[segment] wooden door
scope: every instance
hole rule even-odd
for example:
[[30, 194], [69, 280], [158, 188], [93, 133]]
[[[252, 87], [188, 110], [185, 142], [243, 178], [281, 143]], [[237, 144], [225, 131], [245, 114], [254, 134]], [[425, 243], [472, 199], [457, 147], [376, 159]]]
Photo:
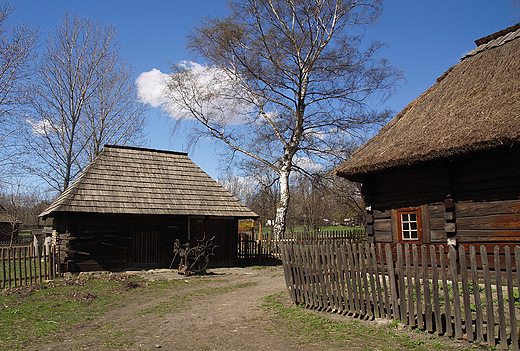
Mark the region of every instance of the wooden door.
[[133, 241], [134, 239], [133, 248], [133, 263], [156, 263], [160, 262], [160, 245], [161, 231], [153, 230], [134, 230], [133, 235]]

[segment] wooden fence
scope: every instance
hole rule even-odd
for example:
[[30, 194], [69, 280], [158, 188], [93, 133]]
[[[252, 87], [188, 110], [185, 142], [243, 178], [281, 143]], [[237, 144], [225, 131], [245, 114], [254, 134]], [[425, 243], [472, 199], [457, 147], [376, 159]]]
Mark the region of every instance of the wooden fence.
[[0, 283], [2, 289], [27, 285], [40, 284], [45, 280], [49, 280], [54, 279], [60, 275], [59, 266], [59, 254], [53, 245], [49, 246], [41, 245], [37, 247], [33, 245], [26, 245], [24, 246], [0, 247]]
[[468, 252], [461, 245], [456, 251], [455, 247], [406, 245], [397, 244], [393, 251], [390, 245], [385, 246], [349, 241], [345, 242], [335, 241], [280, 243], [285, 277], [289, 292], [294, 302], [308, 307], [356, 315], [361, 317], [394, 319], [413, 327], [430, 332], [487, 344], [502, 349], [519, 350], [519, 339], [517, 318], [520, 314], [519, 290], [520, 272], [520, 247], [514, 247], [514, 258], [508, 246], [501, 250], [497, 247], [489, 254], [483, 245], [478, 250], [471, 245]]
[[238, 256], [239, 260], [245, 261], [256, 264], [260, 264], [267, 259], [281, 259], [282, 255], [280, 249], [280, 243], [287, 244], [297, 242], [305, 242], [317, 240], [343, 240], [350, 239], [365, 240], [365, 233], [364, 229], [345, 229], [336, 231], [319, 231], [291, 232], [286, 233], [283, 238], [275, 239], [268, 234], [262, 234], [261, 238], [257, 239], [255, 233], [245, 233], [239, 235], [238, 246]]

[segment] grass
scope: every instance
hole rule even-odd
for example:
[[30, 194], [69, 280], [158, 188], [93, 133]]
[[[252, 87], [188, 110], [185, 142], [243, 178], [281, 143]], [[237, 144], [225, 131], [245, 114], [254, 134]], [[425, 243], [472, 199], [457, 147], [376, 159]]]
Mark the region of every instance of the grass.
[[[324, 226], [320, 227], [321, 231], [334, 231], [355, 230], [360, 230], [360, 229], [364, 230], [364, 227], [355, 227], [339, 225], [338, 226], [334, 226], [330, 225], [332, 226]], [[296, 227], [288, 228], [285, 230], [288, 232], [302, 232], [305, 230], [304, 226], [294, 226]], [[262, 233], [271, 233], [271, 228], [269, 227], [263, 227], [262, 229]]]
[[[140, 278], [117, 275], [107, 275], [100, 277], [63, 279], [48, 283], [38, 287], [24, 287], [4, 291], [0, 296], [0, 350], [18, 350], [39, 344], [44, 340], [48, 342], [60, 340], [60, 332], [69, 330], [107, 312], [112, 309], [139, 301], [143, 302], [166, 291], [180, 290], [188, 284], [192, 289], [194, 284], [202, 284], [207, 281], [203, 279], [187, 282], [183, 280], [148, 282], [144, 282]], [[178, 312], [189, 308], [193, 299], [205, 296], [222, 294], [255, 284], [257, 283], [246, 283], [229, 286], [197, 289], [188, 293], [171, 296], [163, 302], [139, 311], [137, 315], [163, 316], [167, 313]], [[124, 349], [132, 346], [132, 331], [121, 330], [119, 325], [107, 322], [98, 332], [105, 346], [116, 349]]]
[[441, 339], [425, 337], [419, 338], [403, 333], [396, 333], [397, 323], [381, 327], [372, 326], [362, 321], [345, 318], [344, 321], [335, 321], [298, 306], [285, 306], [282, 302], [282, 294], [265, 297], [263, 309], [272, 316], [273, 331], [296, 339], [300, 345], [312, 346], [317, 349], [342, 348], [355, 348], [386, 351], [395, 350], [452, 350], [453, 348], [440, 341]]
[[[30, 287], [18, 288], [18, 293], [8, 294], [4, 293], [0, 297], [0, 349], [22, 349], [34, 343], [41, 343], [42, 337], [46, 340], [57, 337], [60, 331], [69, 329], [73, 326], [86, 321], [104, 313], [115, 305], [121, 305], [126, 298], [134, 292], [128, 288], [131, 284], [125, 280], [105, 280], [93, 278], [80, 280], [63, 280], [45, 284], [36, 289]], [[135, 287], [139, 286], [142, 282], [132, 282]]]

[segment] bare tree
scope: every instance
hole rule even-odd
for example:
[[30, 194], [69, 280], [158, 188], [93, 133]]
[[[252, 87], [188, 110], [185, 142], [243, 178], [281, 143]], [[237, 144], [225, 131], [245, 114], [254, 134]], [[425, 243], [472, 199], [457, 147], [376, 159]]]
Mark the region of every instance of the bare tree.
[[31, 63], [34, 56], [34, 47], [38, 39], [37, 30], [28, 25], [12, 25], [8, 23], [8, 16], [13, 10], [8, 4], [0, 5], [0, 145], [0, 182], [5, 175], [1, 172], [6, 170], [6, 164], [13, 160], [15, 152], [14, 145], [17, 139], [15, 134], [20, 114], [20, 107], [27, 102], [27, 97], [29, 89], [28, 79], [31, 73]]
[[304, 163], [329, 164], [344, 156], [343, 151], [349, 150], [353, 140], [366, 125], [385, 122], [390, 112], [375, 113], [367, 106], [371, 99], [384, 99], [402, 77], [401, 73], [376, 56], [382, 44], [374, 42], [364, 46], [361, 36], [351, 34], [362, 31], [363, 26], [373, 24], [383, 10], [380, 0], [236, 0], [230, 3], [231, 15], [221, 19], [208, 18], [196, 27], [189, 39], [189, 46], [195, 54], [207, 60], [207, 66], [183, 63], [174, 66], [168, 81], [168, 107], [175, 117], [195, 120], [192, 137], [195, 141], [202, 136], [210, 136], [222, 141], [237, 160], [237, 154], [246, 155], [265, 165], [277, 174], [280, 191], [275, 223], [275, 235], [283, 234], [290, 195], [289, 180], [292, 170], [305, 170]]
[[39, 60], [36, 73], [37, 79], [35, 90], [37, 95], [34, 99], [34, 118], [30, 120], [28, 133], [33, 153], [37, 156], [38, 163], [32, 166], [32, 171], [41, 177], [56, 190], [61, 191], [65, 190], [84, 168], [100, 151], [103, 145], [107, 143], [125, 144], [129, 143], [138, 144], [142, 142], [142, 132], [144, 124], [144, 107], [137, 102], [137, 93], [132, 77], [132, 69], [120, 56], [115, 27], [103, 26], [94, 20], [66, 14], [62, 22], [48, 38], [44, 52]]

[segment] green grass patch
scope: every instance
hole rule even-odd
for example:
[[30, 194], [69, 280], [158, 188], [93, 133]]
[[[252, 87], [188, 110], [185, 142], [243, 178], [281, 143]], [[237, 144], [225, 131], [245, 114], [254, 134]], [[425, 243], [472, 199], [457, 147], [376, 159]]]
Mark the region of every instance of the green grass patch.
[[7, 350], [23, 349], [35, 343], [46, 341], [59, 340], [59, 333], [67, 330], [78, 324], [89, 320], [104, 313], [115, 306], [127, 303], [133, 299], [132, 297], [145, 283], [138, 278], [121, 278], [117, 279], [104, 277], [106, 278], [84, 278], [64, 279], [44, 284], [38, 287], [23, 287], [3, 291], [0, 296], [0, 350]]
[[280, 333], [284, 336], [295, 338], [300, 345], [312, 346], [318, 349], [341, 348], [360, 348], [370, 350], [429, 350], [433, 348], [440, 350], [452, 350], [450, 346], [442, 344], [439, 340], [430, 340], [423, 338], [416, 339], [407, 334], [397, 333], [393, 325], [378, 327], [370, 325], [363, 321], [355, 320], [345, 317], [345, 321], [336, 321], [297, 306], [285, 306], [282, 302], [282, 293], [266, 297], [262, 308], [272, 316], [273, 332]]

